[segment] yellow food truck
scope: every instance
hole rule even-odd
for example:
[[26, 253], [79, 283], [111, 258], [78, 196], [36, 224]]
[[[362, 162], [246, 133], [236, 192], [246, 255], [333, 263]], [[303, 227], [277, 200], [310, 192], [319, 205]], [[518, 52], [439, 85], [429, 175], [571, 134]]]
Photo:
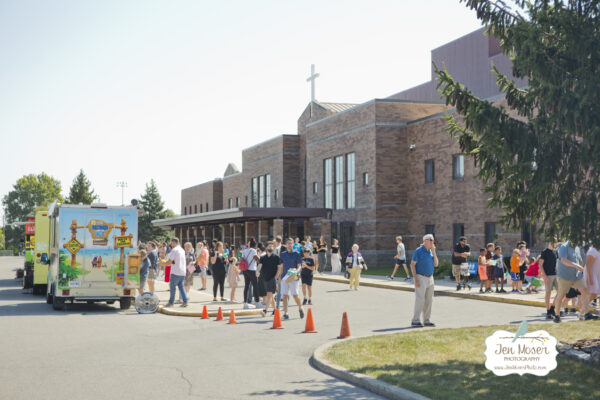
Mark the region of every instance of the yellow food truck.
[[50, 227], [48, 213], [48, 208], [42, 206], [35, 209], [35, 242], [33, 246], [33, 294], [42, 295], [46, 294], [47, 290], [48, 272], [50, 245], [49, 241], [50, 237]]
[[132, 206], [107, 206], [103, 204], [75, 205], [54, 204], [49, 207], [48, 213], [50, 226], [50, 262], [48, 274], [47, 303], [52, 304], [54, 309], [63, 310], [67, 301], [97, 302], [105, 302], [111, 304], [119, 300], [121, 309], [129, 309], [139, 286], [139, 275], [140, 259], [136, 246], [138, 238], [138, 217], [137, 208]]

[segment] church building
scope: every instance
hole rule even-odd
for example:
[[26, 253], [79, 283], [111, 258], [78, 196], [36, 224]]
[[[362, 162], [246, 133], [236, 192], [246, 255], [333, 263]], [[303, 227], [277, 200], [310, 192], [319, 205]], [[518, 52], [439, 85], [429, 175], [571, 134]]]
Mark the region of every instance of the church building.
[[[373, 99], [361, 104], [317, 102], [314, 98], [299, 116], [297, 135], [281, 135], [243, 150], [241, 171], [231, 163], [221, 178], [183, 189], [181, 196], [181, 216], [152, 222], [157, 226], [172, 229], [181, 240], [193, 242], [215, 238], [237, 246], [244, 244], [251, 236], [265, 242], [277, 235], [303, 238], [309, 234], [314, 240], [323, 235], [328, 244], [337, 237], [344, 252], [349, 252], [353, 243], [357, 243], [367, 263], [373, 266], [392, 266], [396, 246], [395, 237], [401, 234], [409, 252], [417, 247], [425, 233], [435, 234], [440, 256], [450, 256], [453, 244], [461, 234], [467, 236], [473, 248], [493, 241], [509, 249], [523, 238], [533, 247], [537, 244], [531, 229], [521, 232], [505, 232], [497, 222], [502, 211], [486, 207], [487, 195], [482, 192], [482, 185], [474, 176], [477, 171], [469, 157], [461, 154], [458, 144], [446, 131], [445, 115], [455, 111], [448, 107], [435, 89], [435, 77], [432, 70], [431, 81], [382, 99]], [[452, 76], [481, 98], [502, 102], [490, 64], [494, 63], [503, 73], [511, 77], [511, 62], [501, 51], [497, 40], [480, 29], [432, 51], [432, 62], [439, 66], [443, 64]], [[317, 75], [313, 71], [310, 79], [312, 86]], [[522, 88], [527, 81], [515, 80]]]

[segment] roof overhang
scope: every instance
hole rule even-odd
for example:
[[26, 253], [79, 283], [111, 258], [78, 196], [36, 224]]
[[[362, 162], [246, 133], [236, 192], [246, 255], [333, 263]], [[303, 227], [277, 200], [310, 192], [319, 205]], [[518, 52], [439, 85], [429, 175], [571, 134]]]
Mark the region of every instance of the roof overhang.
[[175, 226], [187, 225], [196, 224], [194, 225], [229, 223], [241, 222], [250, 220], [271, 219], [296, 218], [327, 218], [332, 210], [324, 208], [288, 208], [235, 208], [182, 216], [172, 218], [153, 220], [152, 223], [155, 226], [169, 229]]

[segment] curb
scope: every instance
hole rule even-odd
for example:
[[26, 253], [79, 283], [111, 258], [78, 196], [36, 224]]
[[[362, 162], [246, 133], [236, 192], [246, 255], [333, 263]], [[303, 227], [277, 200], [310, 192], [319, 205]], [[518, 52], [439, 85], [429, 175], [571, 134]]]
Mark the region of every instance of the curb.
[[328, 349], [339, 342], [331, 342], [320, 346], [314, 351], [310, 361], [311, 365], [318, 370], [334, 377], [352, 384], [389, 399], [396, 400], [431, 400], [426, 397], [394, 385], [389, 384], [374, 378], [359, 373], [355, 373], [347, 370], [326, 360], [324, 356]]
[[[457, 297], [466, 298], [483, 301], [497, 302], [501, 303], [521, 305], [541, 307], [545, 308], [545, 303], [540, 301], [515, 299], [503, 297], [498, 297], [486, 296], [448, 291], [438, 290], [434, 290], [434, 295], [453, 297]], [[390, 285], [383, 283], [360, 282], [361, 286], [403, 291], [414, 292], [414, 288], [400, 286]], [[347, 282], [334, 278], [319, 276], [314, 276], [313, 279], [331, 282], [347, 284]]]
[[[179, 311], [167, 309], [159, 305], [158, 312], [167, 315], [174, 316], [197, 317], [201, 317], [203, 312], [191, 312]], [[258, 309], [259, 310], [242, 310], [238, 311], [234, 310], [236, 317], [241, 316], [245, 316], [260, 315], [262, 310]], [[210, 317], [217, 317], [218, 310], [213, 312], [209, 312], [208, 315]], [[229, 315], [230, 310], [222, 310], [223, 315]]]

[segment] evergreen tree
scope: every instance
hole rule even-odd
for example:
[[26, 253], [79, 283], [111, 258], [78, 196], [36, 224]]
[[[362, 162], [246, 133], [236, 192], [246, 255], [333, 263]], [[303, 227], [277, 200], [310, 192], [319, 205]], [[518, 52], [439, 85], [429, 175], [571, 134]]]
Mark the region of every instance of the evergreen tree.
[[475, 97], [469, 90], [453, 80], [447, 72], [434, 66], [438, 75], [438, 89], [461, 118], [448, 117], [448, 130], [458, 141], [463, 152], [473, 158], [479, 169], [477, 177], [481, 179], [490, 195], [489, 206], [500, 208], [505, 214], [501, 221], [508, 229], [522, 229], [528, 221], [534, 224], [548, 237], [555, 234], [576, 242], [583, 240], [600, 241], [598, 197], [600, 193], [600, 68], [600, 0], [572, 1], [545, 0], [515, 1], [512, 8], [502, 1], [460, 0], [476, 12], [490, 34], [498, 38], [504, 53], [511, 57], [514, 77], [528, 79], [528, 86], [523, 90], [493, 67], [498, 86], [505, 95], [506, 106], [498, 106]]
[[138, 229], [139, 238], [142, 242], [146, 242], [152, 239], [165, 240], [172, 236], [172, 232], [163, 229], [152, 225], [152, 220], [167, 218], [174, 216], [173, 210], [164, 210], [164, 204], [154, 180], [152, 179], [149, 184], [146, 184], [145, 193], [141, 195], [140, 203], [144, 209], [144, 214], [138, 219], [139, 231]]
[[98, 197], [91, 188], [91, 182], [87, 178], [85, 174], [81, 168], [79, 174], [75, 178], [70, 189], [69, 195], [65, 201], [68, 204], [77, 204], [81, 203], [87, 205], [92, 204]]

